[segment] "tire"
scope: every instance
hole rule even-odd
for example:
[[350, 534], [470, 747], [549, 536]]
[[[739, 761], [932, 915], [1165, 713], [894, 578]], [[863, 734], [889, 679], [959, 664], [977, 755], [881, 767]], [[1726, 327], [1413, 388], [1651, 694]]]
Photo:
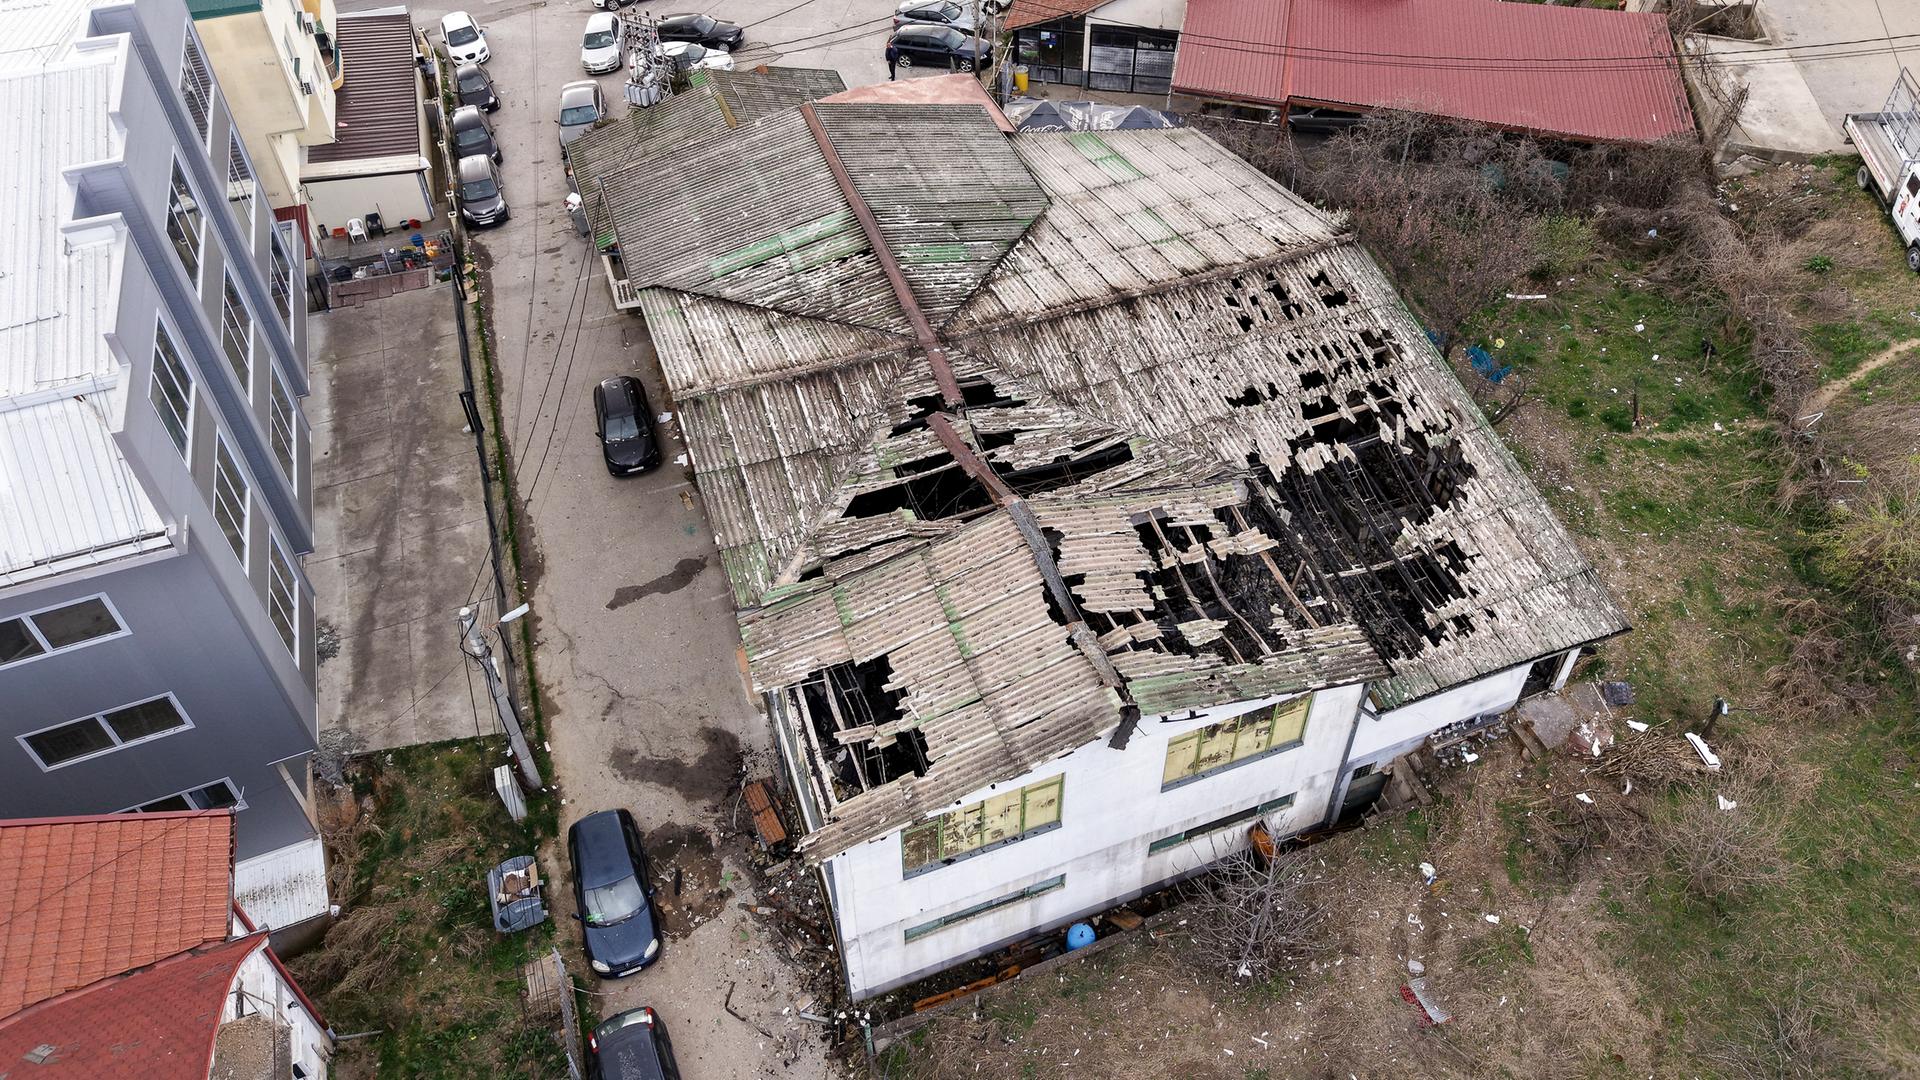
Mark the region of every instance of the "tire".
[[1906, 259], [1909, 269], [1916, 273], [1920, 273], [1920, 240], [1908, 246], [1906, 254]]
[[960, 72], [973, 72], [975, 68], [974, 62], [970, 60], [962, 60], [957, 62], [956, 70]]
[[1863, 165], [1857, 169], [1856, 176], [1856, 183], [1861, 190], [1872, 191], [1872, 185], [1871, 177], [1868, 168]]
[[896, 63], [899, 68], [911, 68], [913, 65], [913, 61], [910, 56], [903, 54], [897, 57]]

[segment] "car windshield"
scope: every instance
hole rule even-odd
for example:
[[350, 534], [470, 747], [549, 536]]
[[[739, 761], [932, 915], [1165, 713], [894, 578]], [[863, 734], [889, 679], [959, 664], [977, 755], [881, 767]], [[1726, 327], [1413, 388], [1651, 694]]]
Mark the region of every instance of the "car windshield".
[[623, 441], [635, 438], [640, 434], [636, 416], [631, 415], [609, 415], [606, 420], [606, 438], [610, 441]]
[[629, 877], [610, 884], [585, 890], [584, 903], [584, 920], [588, 925], [597, 926], [613, 925], [627, 920], [640, 911], [644, 901], [644, 893], [637, 877]]
[[484, 128], [477, 125], [461, 129], [455, 135], [456, 144], [461, 148], [476, 147], [485, 144], [488, 140], [487, 132]]
[[462, 185], [462, 198], [468, 201], [478, 201], [494, 198], [498, 193], [498, 188], [492, 177], [485, 177], [469, 181]]
[[957, 20], [961, 15], [963, 10], [958, 4], [952, 3], [947, 3], [940, 6], [938, 10], [943, 18], [949, 21]]
[[463, 25], [450, 30], [446, 35], [446, 40], [449, 45], [456, 46], [462, 46], [476, 41], [479, 36], [476, 28], [471, 25]]
[[688, 21], [687, 27], [697, 33], [703, 35], [711, 34], [716, 24], [715, 20], [709, 16], [701, 15]]
[[934, 36], [937, 41], [950, 49], [957, 49], [967, 40], [966, 36], [957, 31], [950, 28], [942, 28]]
[[563, 108], [560, 118], [562, 124], [568, 126], [585, 125], [593, 122], [599, 117], [596, 107], [591, 104]]
[[613, 46], [617, 42], [611, 30], [589, 31], [584, 38], [584, 47], [590, 49], [600, 49]]
[[462, 72], [458, 77], [458, 84], [461, 91], [468, 92], [480, 91], [486, 87], [486, 79], [483, 73], [477, 70]]

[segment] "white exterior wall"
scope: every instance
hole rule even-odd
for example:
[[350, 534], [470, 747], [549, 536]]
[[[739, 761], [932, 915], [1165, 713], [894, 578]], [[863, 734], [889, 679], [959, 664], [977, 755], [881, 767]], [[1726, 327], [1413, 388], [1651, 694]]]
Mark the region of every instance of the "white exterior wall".
[[268, 948], [263, 944], [243, 961], [233, 988], [229, 989], [222, 1017], [222, 1024], [255, 1013], [269, 1013], [278, 1023], [291, 1028], [292, 1062], [301, 1066], [307, 1077], [323, 1080], [327, 1077], [331, 1041], [326, 1032], [307, 1010], [269, 956]]
[[1362, 715], [1350, 758], [1351, 766], [1387, 762], [1420, 744], [1430, 733], [1449, 724], [1483, 714], [1503, 712], [1518, 702], [1532, 664], [1522, 664], [1381, 714], [1376, 718]]
[[1186, 12], [1186, 0], [1113, 0], [1090, 13], [1086, 18], [1087, 25], [1116, 24], [1131, 28], [1145, 27], [1177, 32], [1181, 30]]
[[368, 212], [378, 211], [389, 230], [405, 219], [432, 220], [434, 213], [428, 198], [424, 172], [401, 172], [334, 180], [309, 179], [305, 183], [311, 219], [317, 229], [322, 224], [328, 229], [344, 228], [350, 218], [364, 218]]
[[[1168, 740], [1238, 714], [1274, 704], [1286, 698], [1257, 699], [1179, 718], [1145, 717], [1124, 751], [1111, 750], [1103, 737], [1013, 780], [968, 794], [948, 810], [1057, 775], [1065, 775], [1059, 827], [906, 879], [903, 872], [900, 831], [855, 847], [828, 860], [827, 868], [854, 996], [870, 996], [998, 947], [1132, 898], [1243, 847], [1249, 821], [1179, 848], [1148, 855], [1151, 841], [1291, 793], [1295, 802], [1268, 820], [1282, 837], [1324, 822], [1363, 691], [1357, 685], [1320, 691], [1313, 702], [1300, 745], [1161, 792]], [[908, 944], [905, 930], [1064, 873], [1064, 887], [933, 932]]]

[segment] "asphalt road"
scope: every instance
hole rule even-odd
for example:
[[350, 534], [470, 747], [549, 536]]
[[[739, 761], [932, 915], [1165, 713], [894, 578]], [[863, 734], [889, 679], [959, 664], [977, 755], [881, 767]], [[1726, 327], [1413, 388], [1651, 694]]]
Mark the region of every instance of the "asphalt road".
[[[597, 380], [624, 372], [641, 378], [659, 415], [672, 411], [641, 319], [615, 311], [598, 266], [564, 212], [565, 178], [554, 121], [560, 87], [584, 76], [577, 59], [589, 2], [475, 3], [467, 8], [485, 28], [493, 56], [487, 67], [504, 104], [491, 118], [505, 155], [503, 174], [512, 220], [471, 237], [481, 265], [518, 491], [528, 509], [536, 657], [546, 701], [554, 769], [564, 794], [563, 825], [594, 811], [625, 805], [637, 816], [656, 864], [667, 942], [657, 965], [617, 983], [593, 979], [578, 952], [568, 957], [577, 981], [594, 986], [600, 1016], [647, 1003], [663, 1014], [687, 1077], [831, 1076], [814, 1027], [793, 1015], [811, 1000], [744, 905], [752, 899], [732, 829], [732, 794], [744, 760], [758, 774], [773, 767], [766, 722], [750, 699], [739, 666], [737, 625], [714, 543], [672, 422], [659, 424], [666, 465], [634, 479], [610, 477], [599, 458], [589, 394]], [[881, 53], [893, 4], [885, 0], [727, 0], [706, 10], [750, 28], [742, 62], [837, 67], [850, 86], [886, 78]], [[411, 9], [433, 41], [446, 6]], [[624, 110], [618, 73], [600, 79], [611, 107]], [[341, 11], [381, 7], [375, 0], [344, 0]], [[571, 914], [571, 897], [557, 897], [563, 920]]]

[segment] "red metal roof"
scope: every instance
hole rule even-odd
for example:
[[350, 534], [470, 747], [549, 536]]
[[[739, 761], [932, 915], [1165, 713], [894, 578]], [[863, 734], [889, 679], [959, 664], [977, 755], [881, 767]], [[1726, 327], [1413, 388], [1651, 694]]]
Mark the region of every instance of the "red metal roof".
[[1003, 23], [1003, 29], [1010, 31], [1063, 19], [1077, 18], [1101, 7], [1110, 0], [1022, 0], [1012, 0]]
[[0, 821], [0, 1018], [69, 991], [229, 936], [231, 908], [232, 813], [223, 810]]
[[1512, 129], [1601, 141], [1650, 141], [1695, 130], [1664, 15], [1483, 0], [1189, 0], [1173, 73], [1174, 91], [1202, 97], [1269, 104], [1324, 105], [1364, 110], [1395, 108], [1472, 120]]
[[822, 103], [949, 104], [979, 105], [1003, 132], [1013, 133], [1014, 127], [978, 80], [972, 74], [956, 73], [941, 76], [912, 78], [872, 84], [842, 91], [820, 99]]
[[0, 1023], [0, 1060], [12, 1074], [41, 1080], [205, 1080], [212, 1065], [215, 1042], [227, 996], [242, 963], [256, 949], [265, 947], [266, 935], [261, 933], [178, 954], [131, 974], [116, 975], [13, 1014]]

